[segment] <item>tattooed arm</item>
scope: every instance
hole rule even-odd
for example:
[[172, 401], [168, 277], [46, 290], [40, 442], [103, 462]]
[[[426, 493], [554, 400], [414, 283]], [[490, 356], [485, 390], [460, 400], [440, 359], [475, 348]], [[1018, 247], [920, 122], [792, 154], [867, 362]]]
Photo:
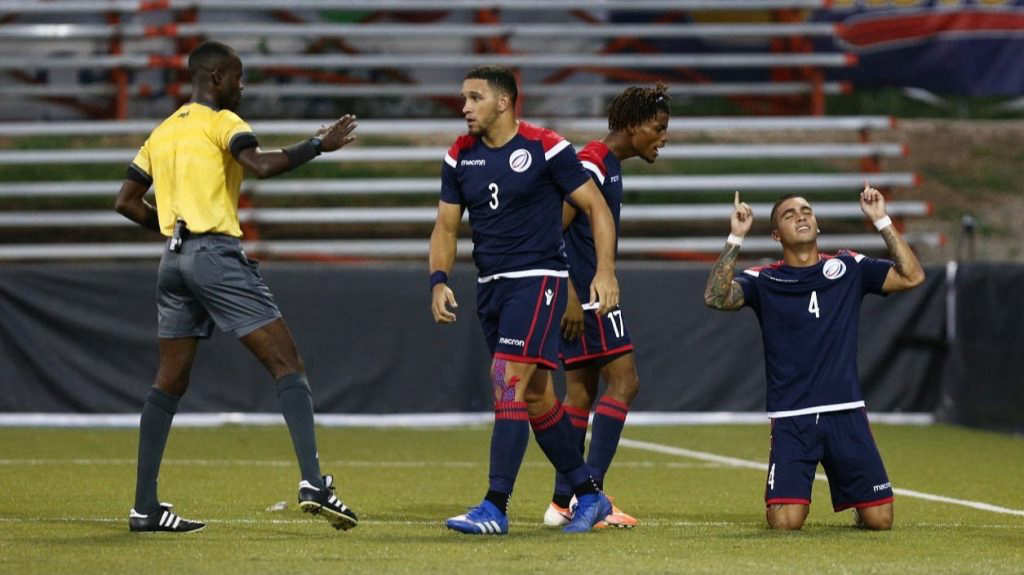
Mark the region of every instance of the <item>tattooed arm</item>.
[[[907, 242], [891, 223], [882, 228], [880, 232], [885, 242], [894, 265], [887, 275], [881, 290], [886, 293], [907, 290], [921, 284], [925, 278], [923, 268]], [[885, 200], [883, 195], [877, 190], [866, 185], [861, 194], [860, 201], [862, 211], [873, 222], [886, 217]]]
[[725, 247], [713, 266], [709, 276], [704, 294], [704, 301], [707, 306], [721, 310], [736, 310], [741, 308], [744, 303], [743, 291], [739, 284], [733, 280], [735, 262], [738, 256], [742, 239], [750, 231], [753, 221], [753, 213], [749, 205], [740, 201], [738, 191], [734, 197], [734, 210], [731, 216], [731, 233]]

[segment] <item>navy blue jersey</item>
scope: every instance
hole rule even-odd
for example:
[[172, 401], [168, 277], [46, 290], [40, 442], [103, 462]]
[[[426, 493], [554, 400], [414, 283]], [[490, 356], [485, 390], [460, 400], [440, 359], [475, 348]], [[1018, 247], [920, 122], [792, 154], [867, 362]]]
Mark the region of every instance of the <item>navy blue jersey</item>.
[[[588, 143], [581, 151], [578, 156], [583, 166], [590, 174], [601, 191], [614, 219], [617, 244], [623, 188], [620, 163], [618, 159], [603, 142], [595, 140]], [[579, 210], [564, 234], [566, 253], [568, 257], [571, 278], [578, 294], [588, 294], [590, 285], [596, 272], [597, 261], [592, 229], [588, 217]]]
[[562, 204], [564, 197], [585, 183], [589, 178], [570, 143], [555, 132], [520, 121], [517, 134], [501, 148], [489, 148], [476, 136], [462, 135], [446, 154], [442, 168], [441, 200], [467, 208], [473, 233], [473, 256], [481, 278], [509, 272], [536, 270], [566, 271], [566, 262], [562, 247]]
[[743, 289], [745, 303], [755, 311], [761, 325], [767, 377], [767, 410], [775, 417], [848, 409], [863, 406], [857, 371], [857, 349], [859, 313], [862, 298], [865, 293], [882, 294], [882, 286], [892, 264], [889, 260], [875, 259], [844, 250], [833, 256], [822, 255], [818, 264], [808, 267], [792, 267], [780, 263], [748, 269], [734, 279]]

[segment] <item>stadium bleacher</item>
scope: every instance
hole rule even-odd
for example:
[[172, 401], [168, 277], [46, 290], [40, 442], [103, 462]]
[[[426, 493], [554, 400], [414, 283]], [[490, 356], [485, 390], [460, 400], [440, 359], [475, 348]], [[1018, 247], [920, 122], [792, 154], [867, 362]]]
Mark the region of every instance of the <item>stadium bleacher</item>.
[[[452, 97], [458, 84], [415, 81], [485, 63], [514, 66], [522, 71], [525, 100], [587, 98], [606, 101], [631, 81], [644, 84], [668, 70], [670, 91], [677, 98], [708, 96], [797, 98], [811, 105], [804, 111], [821, 112], [823, 95], [849, 89], [840, 83], [823, 81], [822, 67], [854, 65], [855, 59], [843, 53], [814, 53], [796, 41], [792, 51], [692, 53], [619, 52], [623, 38], [794, 39], [834, 35], [834, 25], [796, 21], [790, 16], [771, 23], [694, 23], [667, 18], [649, 23], [607, 24], [586, 10], [678, 11], [793, 10], [825, 7], [826, 1], [758, 1], [601, 2], [508, 0], [447, 2], [448, 12], [475, 15], [466, 21], [388, 22], [381, 13], [423, 10], [425, 2], [289, 2], [290, 11], [337, 8], [371, 11], [360, 23], [325, 23], [306, 16], [279, 22], [254, 17], [279, 8], [279, 3], [254, 0], [163, 1], [159, 2], [18, 2], [17, 17], [0, 27], [0, 45], [45, 45], [0, 57], [0, 71], [77, 71], [92, 72], [90, 83], [36, 82], [1, 86], [0, 98], [17, 103], [19, 99], [54, 98], [54, 106], [76, 98], [108, 97], [110, 114], [125, 114], [125, 99], [136, 95], [166, 99], [169, 107], [189, 93], [177, 72], [183, 65], [183, 53], [167, 53], [204, 37], [357, 41], [399, 37], [433, 47], [433, 38], [455, 39], [431, 51], [368, 51], [308, 53], [308, 47], [257, 54], [241, 51], [247, 69], [259, 70], [265, 81], [246, 85], [247, 96], [274, 98]], [[870, 251], [883, 248], [877, 235], [864, 230], [855, 200], [838, 200], [842, 192], [856, 191], [867, 180], [886, 191], [916, 186], [918, 179], [912, 172], [881, 172], [880, 159], [905, 157], [907, 150], [900, 142], [869, 142], [870, 133], [893, 130], [890, 117], [790, 116], [672, 118], [669, 141], [687, 139], [662, 149], [660, 164], [671, 162], [672, 173], [627, 170], [621, 253], [628, 257], [705, 257], [721, 249], [721, 237], [705, 235], [727, 220], [731, 191], [740, 189], [763, 221], [773, 197], [790, 190], [813, 197], [821, 219], [842, 222], [822, 243], [843, 241], [846, 247]], [[318, 164], [382, 166], [386, 177], [310, 177], [245, 182], [242, 213], [250, 250], [265, 255], [335, 257], [417, 257], [425, 255], [438, 177], [423, 177], [443, 156], [445, 143], [465, 129], [460, 119], [360, 119], [359, 136], [386, 139], [388, 145], [354, 146], [317, 159]], [[154, 119], [0, 122], [0, 141], [15, 142], [14, 149], [0, 149], [0, 166], [37, 167], [44, 174], [47, 166], [109, 166], [110, 179], [61, 180], [2, 178], [0, 193], [7, 210], [0, 212], [0, 259], [41, 259], [151, 257], [159, 254], [159, 244], [142, 230], [112, 232], [130, 225], [101, 203], [117, 192], [121, 168], [134, 156], [134, 147], [100, 147], [96, 139], [119, 136], [137, 146], [158, 120]], [[706, 69], [793, 68], [796, 81], [752, 82], [679, 82], [673, 72]], [[829, 162], [827, 170], [771, 170], [767, 173], [706, 173], [687, 169], [697, 160], [729, 160]], [[536, 120], [572, 138], [578, 147], [605, 129], [605, 119], [556, 117]], [[501, 22], [490, 10], [520, 14], [542, 6], [546, 10], [569, 10], [580, 21], [566, 26], [539, 22]], [[323, 121], [252, 121], [259, 137], [310, 135]], [[86, 147], [22, 149], [16, 141], [42, 137], [85, 138]], [[896, 201], [891, 208], [896, 218], [927, 216], [932, 207], [923, 201]], [[577, 45], [577, 52], [549, 52], [539, 40], [554, 38], [598, 42]], [[204, 19], [221, 11], [245, 9], [252, 22]], [[801, 134], [822, 131], [853, 141], [805, 142]], [[162, 72], [162, 85], [150, 85], [126, 72]], [[776, 243], [749, 241], [745, 252], [773, 253]], [[793, 136], [788, 141], [765, 143], [756, 134], [782, 131]], [[908, 239], [921, 246], [941, 242], [937, 234], [911, 234]], [[376, 71], [428, 72], [417, 77], [386, 75], [383, 82], [373, 77]], [[92, 23], [67, 16], [76, 13], [106, 16], [107, 23]], [[585, 83], [556, 83], [577, 72], [584, 72]], [[0, 14], [15, 12], [14, 3], [0, 1]], [[513, 41], [542, 50], [509, 49]], [[833, 167], [843, 162], [856, 162], [855, 169]], [[80, 48], [68, 51], [63, 41], [75, 41]], [[482, 39], [495, 41], [487, 48], [474, 43]], [[750, 141], [734, 141], [738, 131]], [[68, 21], [53, 22], [54, 13]]]

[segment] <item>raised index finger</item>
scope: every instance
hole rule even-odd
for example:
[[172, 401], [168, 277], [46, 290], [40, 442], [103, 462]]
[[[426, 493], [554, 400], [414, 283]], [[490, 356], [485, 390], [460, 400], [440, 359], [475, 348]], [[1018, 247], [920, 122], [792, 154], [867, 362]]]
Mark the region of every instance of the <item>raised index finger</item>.
[[738, 191], [735, 191], [734, 200], [734, 206], [738, 208], [740, 204], [739, 193]]

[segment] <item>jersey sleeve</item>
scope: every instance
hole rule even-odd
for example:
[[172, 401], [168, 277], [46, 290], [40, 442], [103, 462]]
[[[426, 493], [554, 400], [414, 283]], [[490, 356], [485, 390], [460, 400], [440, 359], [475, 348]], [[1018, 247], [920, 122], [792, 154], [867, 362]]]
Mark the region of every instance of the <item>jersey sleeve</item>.
[[890, 260], [873, 258], [854, 252], [847, 252], [861, 269], [862, 287], [862, 292], [866, 294], [868, 293], [884, 295], [882, 290], [887, 274], [894, 264]]
[[744, 305], [757, 310], [760, 302], [758, 288], [756, 280], [758, 271], [748, 269], [739, 274], [734, 277], [734, 281], [739, 285], [743, 291], [744, 299]]
[[578, 158], [574, 148], [568, 141], [563, 139], [548, 150], [546, 156], [552, 177], [562, 192], [563, 196], [567, 196], [588, 181], [591, 177]]
[[139, 183], [148, 186], [152, 185], [152, 170], [148, 139], [140, 148], [136, 155], [129, 166], [126, 172], [125, 178]]
[[218, 114], [215, 136], [217, 140], [217, 144], [220, 149], [228, 151], [235, 157], [245, 149], [258, 146], [258, 142], [250, 126], [236, 114], [226, 110]]
[[440, 200], [448, 203], [462, 205], [464, 204], [461, 190], [457, 175], [457, 169], [459, 158], [462, 151], [473, 143], [463, 135], [449, 148], [444, 157], [441, 169], [441, 189]]

